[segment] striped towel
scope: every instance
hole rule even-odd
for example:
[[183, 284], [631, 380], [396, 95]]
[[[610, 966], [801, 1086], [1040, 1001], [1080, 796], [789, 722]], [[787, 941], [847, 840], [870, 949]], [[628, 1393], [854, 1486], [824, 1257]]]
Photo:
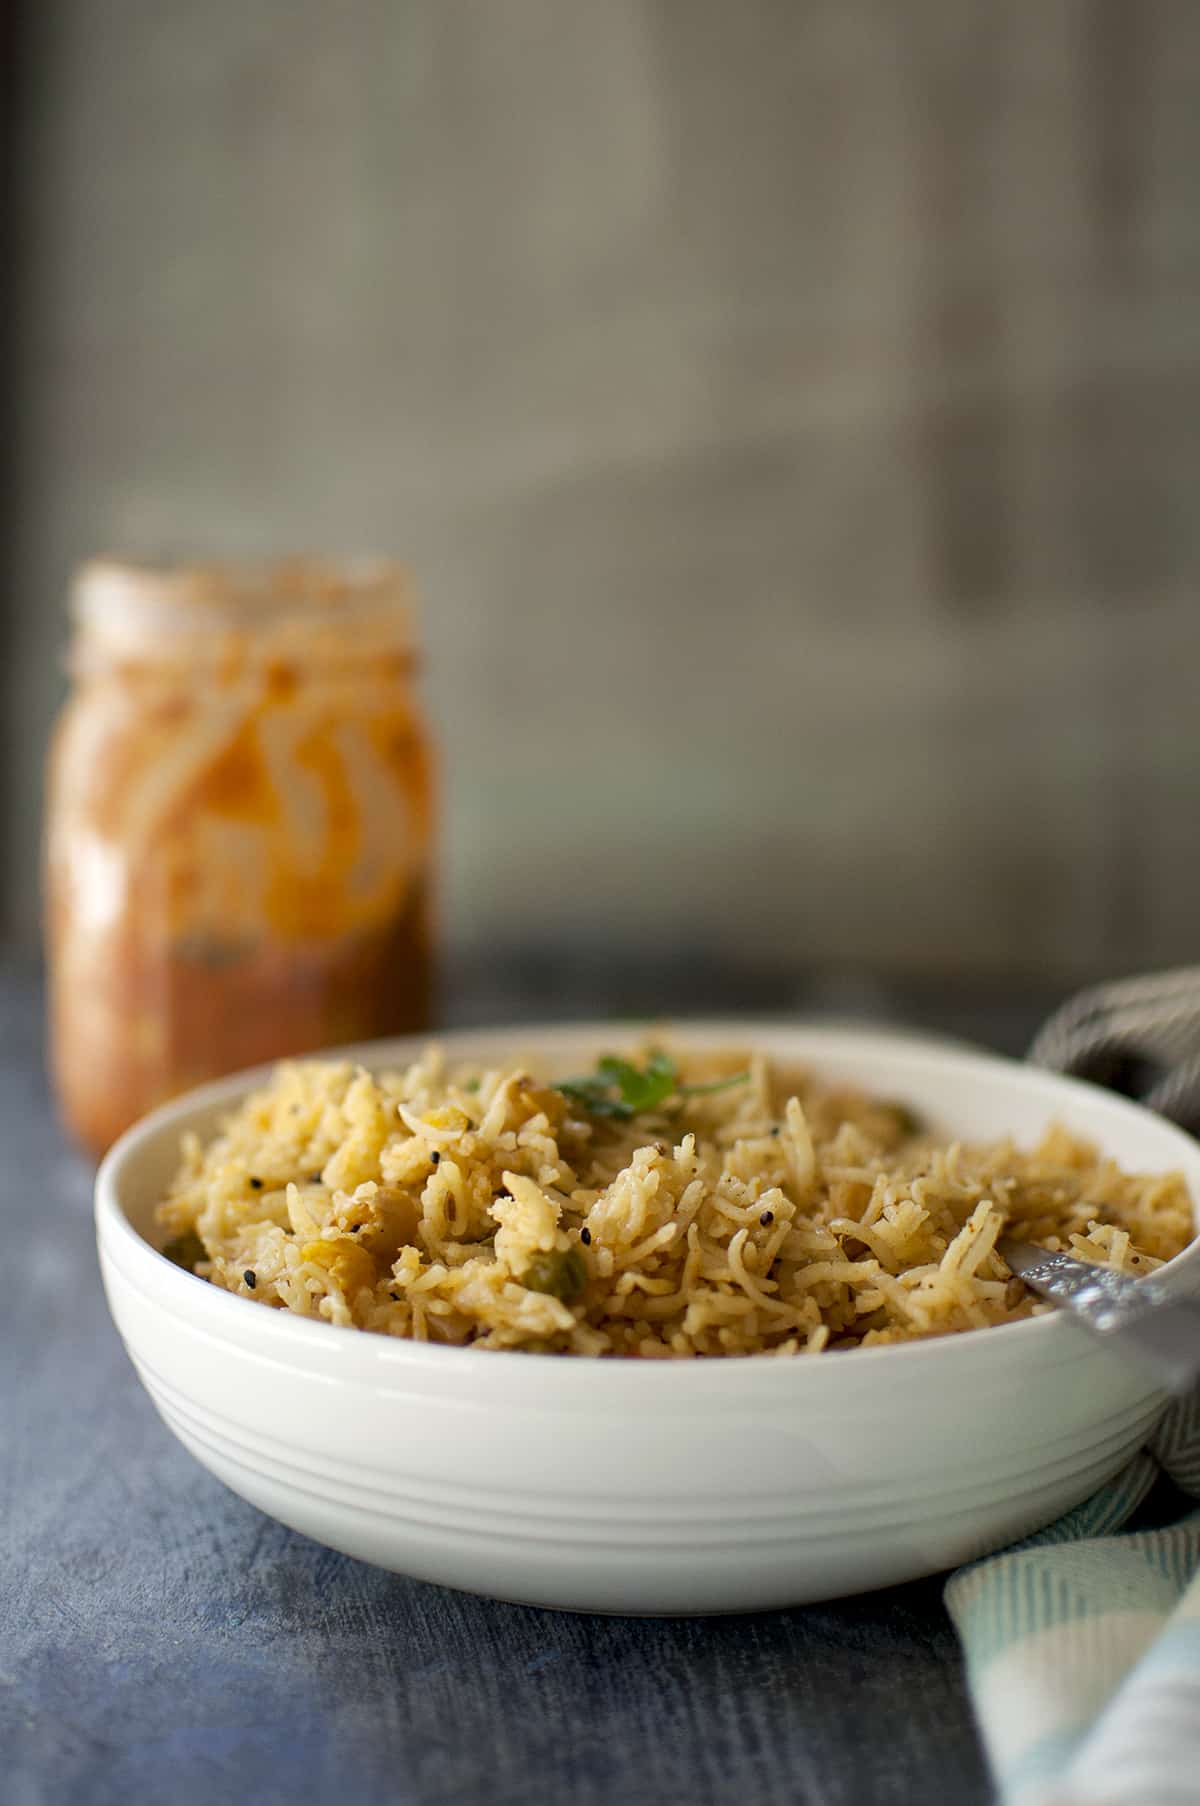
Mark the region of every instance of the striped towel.
[[1200, 1511], [1186, 1508], [1170, 1526], [1115, 1533], [1135, 1517], [1164, 1474], [1184, 1493], [1200, 1500], [1200, 1396], [1199, 1392], [1171, 1408], [1150, 1445], [1108, 1486], [1049, 1527], [1009, 1550], [960, 1570], [946, 1587], [946, 1602], [964, 1646], [970, 1691], [1003, 1806], [1193, 1806], [1200, 1801]]
[[[1052, 1525], [1005, 1552], [963, 1568], [947, 1584], [945, 1599], [964, 1646], [969, 1688], [1003, 1806], [1200, 1806], [1200, 1512], [1188, 1503], [1200, 1499], [1200, 1396], [1199, 1392], [1169, 1409], [1150, 1444], [1107, 1487]], [[1035, 1061], [1128, 1091], [1194, 1131], [1200, 1130], [1200, 968], [1103, 987], [1074, 999], [1045, 1026], [1030, 1055]], [[1175, 1501], [1174, 1522], [1161, 1526], [1163, 1498]], [[1138, 1527], [1158, 1503], [1156, 1528]]]

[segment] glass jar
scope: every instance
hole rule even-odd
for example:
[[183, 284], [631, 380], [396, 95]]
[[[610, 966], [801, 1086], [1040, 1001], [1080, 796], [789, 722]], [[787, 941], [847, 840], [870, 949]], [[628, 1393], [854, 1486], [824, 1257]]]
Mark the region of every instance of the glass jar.
[[70, 669], [75, 683], [52, 742], [48, 776], [45, 888], [52, 1068], [65, 1118], [82, 1142], [98, 1154], [143, 1111], [201, 1080], [257, 1062], [427, 1025], [431, 990], [430, 897], [433, 825], [431, 748], [413, 689], [414, 650], [405, 574], [390, 563], [339, 568], [297, 562], [252, 569], [201, 567], [160, 571], [103, 563], [85, 567], [75, 584]]

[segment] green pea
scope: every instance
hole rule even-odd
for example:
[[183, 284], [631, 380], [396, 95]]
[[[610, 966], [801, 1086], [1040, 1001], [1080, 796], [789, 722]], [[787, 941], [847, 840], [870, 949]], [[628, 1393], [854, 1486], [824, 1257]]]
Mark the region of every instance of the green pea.
[[585, 1289], [588, 1276], [586, 1264], [578, 1250], [573, 1248], [566, 1251], [553, 1251], [536, 1254], [519, 1281], [526, 1289], [555, 1297], [565, 1303], [573, 1302]]

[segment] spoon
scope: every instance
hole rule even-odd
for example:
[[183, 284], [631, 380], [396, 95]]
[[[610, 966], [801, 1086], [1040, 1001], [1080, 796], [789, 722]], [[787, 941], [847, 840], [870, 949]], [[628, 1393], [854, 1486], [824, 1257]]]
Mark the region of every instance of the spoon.
[[998, 1249], [1010, 1267], [1034, 1292], [1054, 1302], [1096, 1337], [1135, 1359], [1163, 1388], [1176, 1395], [1188, 1391], [1200, 1375], [1200, 1300], [1181, 1297], [1157, 1275], [1137, 1279], [1062, 1253], [1051, 1252], [1030, 1243], [1004, 1239]]

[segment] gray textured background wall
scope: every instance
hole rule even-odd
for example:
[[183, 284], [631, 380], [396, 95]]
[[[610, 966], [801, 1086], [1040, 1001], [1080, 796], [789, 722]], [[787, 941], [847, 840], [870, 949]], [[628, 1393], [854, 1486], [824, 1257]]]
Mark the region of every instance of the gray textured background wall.
[[6, 923], [15, 936], [35, 932], [36, 791], [69, 568], [87, 552], [386, 548], [410, 557], [425, 595], [429, 696], [446, 752], [448, 917], [456, 941], [746, 946], [765, 957], [1059, 975], [1193, 957], [1200, 949], [1200, 740], [1194, 704], [1200, 648], [1200, 8], [1189, 0], [1016, 0], [978, 9], [948, 0], [603, 0], [213, 0], [32, 0], [23, 10], [15, 236], [16, 503], [6, 556]]

